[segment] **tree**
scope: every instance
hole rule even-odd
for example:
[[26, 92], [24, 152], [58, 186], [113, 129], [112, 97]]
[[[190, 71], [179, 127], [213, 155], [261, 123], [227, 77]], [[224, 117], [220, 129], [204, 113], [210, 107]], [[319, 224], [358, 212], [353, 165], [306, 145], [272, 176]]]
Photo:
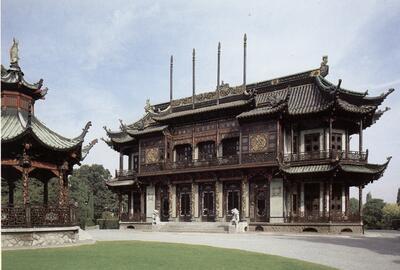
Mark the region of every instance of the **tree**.
[[384, 224], [383, 213], [383, 209], [385, 205], [384, 201], [381, 199], [369, 199], [364, 206], [363, 211], [363, 219], [364, 223], [367, 227], [368, 228], [372, 228], [377, 229], [382, 228]]
[[383, 214], [384, 221], [386, 226], [388, 227], [392, 227], [392, 221], [398, 219], [400, 219], [400, 207], [398, 204], [394, 203], [389, 203], [385, 205], [382, 210]]
[[366, 196], [366, 202], [370, 201], [372, 199], [372, 195], [371, 192], [368, 192]]
[[398, 189], [397, 198], [397, 204], [400, 205], [400, 188]]
[[359, 203], [358, 199], [354, 198], [350, 198], [349, 203], [349, 210], [351, 214], [358, 214], [359, 212]]
[[107, 210], [117, 210], [117, 201], [114, 194], [106, 187], [105, 181], [111, 177], [110, 172], [101, 165], [94, 164], [92, 165], [84, 165], [74, 171], [70, 179], [70, 190], [71, 198], [77, 203], [80, 210], [80, 219], [84, 218], [88, 224], [93, 224], [95, 220], [101, 218], [103, 212]]

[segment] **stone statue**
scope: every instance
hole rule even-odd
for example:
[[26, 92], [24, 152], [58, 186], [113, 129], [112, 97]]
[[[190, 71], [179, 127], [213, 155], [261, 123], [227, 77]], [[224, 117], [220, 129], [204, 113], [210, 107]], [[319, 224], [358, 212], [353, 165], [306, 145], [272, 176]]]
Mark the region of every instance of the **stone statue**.
[[11, 64], [15, 64], [18, 63], [19, 58], [18, 53], [18, 42], [14, 37], [13, 39], [13, 44], [11, 48], [10, 49], [10, 62]]
[[150, 112], [152, 109], [152, 107], [150, 103], [150, 99], [147, 99], [146, 102], [146, 104], [144, 108], [145, 110], [145, 112]]
[[152, 219], [152, 223], [155, 225], [160, 223], [159, 211], [155, 209], [153, 210]]
[[239, 215], [239, 210], [235, 208], [231, 210], [232, 215], [231, 224], [236, 226], [238, 225], [240, 220]]

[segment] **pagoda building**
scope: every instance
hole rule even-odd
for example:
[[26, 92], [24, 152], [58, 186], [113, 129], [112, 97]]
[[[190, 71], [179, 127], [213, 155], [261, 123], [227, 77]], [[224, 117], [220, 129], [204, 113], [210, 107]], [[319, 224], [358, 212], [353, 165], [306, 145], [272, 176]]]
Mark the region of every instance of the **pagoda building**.
[[[218, 48], [217, 90], [199, 94], [195, 94], [195, 55], [193, 50], [193, 75], [192, 96], [174, 100], [172, 94], [172, 56], [170, 74], [170, 101], [153, 106], [147, 101], [144, 117], [131, 124], [121, 123], [119, 130], [113, 131], [105, 127], [108, 139], [103, 139], [111, 148], [120, 153], [120, 163], [114, 179], [110, 179], [107, 183], [110, 189], [118, 194], [121, 205], [123, 195], [128, 198], [128, 209], [120, 208], [120, 223], [123, 227], [132, 226], [136, 227], [151, 221], [155, 209], [163, 222], [230, 222], [233, 208], [240, 210], [240, 219], [248, 222], [250, 230], [269, 231], [314, 231], [339, 233], [343, 231], [362, 232], [362, 189], [368, 184], [381, 178], [391, 158], [381, 164], [368, 163], [369, 152], [363, 146], [363, 131], [374, 124], [388, 108], [378, 109], [393, 89], [375, 97], [369, 96], [367, 92], [359, 92], [343, 88], [340, 80], [335, 85], [326, 79], [330, 69], [324, 56], [321, 65], [317, 68], [286, 76], [253, 83], [246, 83], [246, 36], [244, 46], [243, 84], [234, 87], [219, 82], [220, 44]], [[359, 212], [350, 212], [349, 195], [351, 186], [359, 189]], [[352, 150], [350, 139], [354, 134], [359, 138], [358, 149]]]
[[[49, 89], [43, 87], [43, 80], [33, 84], [28, 82], [24, 79], [24, 74], [18, 63], [18, 44], [15, 39], [10, 51], [11, 64], [8, 69], [1, 65], [1, 176], [8, 186], [8, 205], [2, 205], [1, 212], [1, 228], [61, 226], [71, 226], [77, 224], [76, 215], [76, 207], [70, 203], [68, 191], [68, 176], [72, 174], [74, 164], [78, 166], [87, 155], [97, 140], [92, 141], [89, 145], [82, 147], [85, 137], [92, 122], [88, 122], [79, 136], [71, 139], [60, 135], [50, 129], [35, 116], [34, 107], [36, 101], [44, 99]], [[30, 205], [29, 186], [33, 178], [43, 183], [43, 205]], [[49, 204], [48, 195], [48, 182], [54, 178], [58, 179], [58, 204]], [[14, 201], [14, 194], [17, 181], [22, 181], [23, 191], [23, 201]]]

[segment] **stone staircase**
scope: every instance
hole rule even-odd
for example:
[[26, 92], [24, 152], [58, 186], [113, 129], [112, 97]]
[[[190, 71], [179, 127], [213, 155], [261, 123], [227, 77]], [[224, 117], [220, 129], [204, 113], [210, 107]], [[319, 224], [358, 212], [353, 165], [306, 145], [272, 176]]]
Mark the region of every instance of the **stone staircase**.
[[163, 222], [154, 227], [153, 225], [152, 231], [169, 232], [194, 232], [215, 233], [228, 233], [229, 227], [229, 222]]

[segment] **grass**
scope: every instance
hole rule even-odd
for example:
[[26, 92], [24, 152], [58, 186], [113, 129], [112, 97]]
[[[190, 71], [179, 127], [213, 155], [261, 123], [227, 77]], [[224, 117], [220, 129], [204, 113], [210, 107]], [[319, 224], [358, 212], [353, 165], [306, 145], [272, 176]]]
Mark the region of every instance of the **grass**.
[[115, 241], [111, 242], [97, 242], [97, 244], [74, 247], [6, 251], [2, 251], [2, 270], [23, 270], [21, 269], [38, 270], [54, 269], [59, 270], [75, 269], [94, 270], [111, 269], [115, 270], [136, 269], [200, 269], [204, 270], [219, 269], [266, 269], [270, 270], [297, 269], [303, 269], [312, 270], [317, 269], [326, 270], [331, 268], [298, 260], [276, 256], [238, 250], [218, 248], [206, 246], [134, 241]]

